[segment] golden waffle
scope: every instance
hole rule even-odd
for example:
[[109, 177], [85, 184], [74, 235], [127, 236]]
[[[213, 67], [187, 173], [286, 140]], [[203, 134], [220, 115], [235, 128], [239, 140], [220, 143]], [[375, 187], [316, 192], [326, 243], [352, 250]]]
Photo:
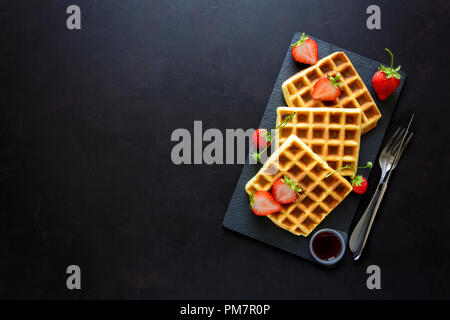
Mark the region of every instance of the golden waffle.
[[[363, 112], [361, 122], [361, 130], [363, 134], [376, 126], [377, 122], [382, 116], [370, 93], [356, 71], [353, 65], [344, 52], [336, 52], [320, 60], [314, 65], [303, 70], [286, 80], [282, 85], [283, 94], [287, 104], [290, 107], [329, 107], [352, 108], [361, 108]], [[317, 80], [329, 74], [334, 76], [337, 72], [341, 74], [341, 96], [332, 102], [322, 101], [316, 100], [312, 98], [312, 90], [314, 85]]]
[[[360, 140], [361, 109], [335, 108], [300, 108], [279, 107], [277, 110], [277, 118], [276, 123], [277, 127], [290, 115], [294, 112], [296, 112], [294, 116], [282, 127], [280, 127], [278, 136], [279, 146], [281, 146], [291, 134], [295, 134], [312, 149], [312, 151], [322, 157], [332, 169], [337, 169], [348, 165], [356, 167], [358, 163]], [[350, 169], [346, 169], [339, 172], [341, 175], [354, 177], [354, 170]]]
[[308, 236], [313, 229], [344, 199], [352, 189], [351, 185], [344, 177], [337, 173], [325, 178], [327, 174], [333, 171], [322, 158], [316, 154], [297, 136], [291, 135], [267, 160], [259, 171], [246, 185], [245, 189], [249, 195], [261, 190], [269, 191], [276, 180], [285, 175], [295, 180], [302, 189], [299, 198], [291, 204], [283, 205], [281, 211], [268, 216], [276, 225], [287, 230], [296, 235]]

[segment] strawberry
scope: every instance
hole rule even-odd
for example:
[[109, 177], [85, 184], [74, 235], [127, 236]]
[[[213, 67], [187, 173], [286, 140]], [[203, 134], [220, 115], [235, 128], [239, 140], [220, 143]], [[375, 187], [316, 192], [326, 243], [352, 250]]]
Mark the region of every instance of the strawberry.
[[275, 201], [271, 194], [267, 191], [258, 191], [254, 194], [250, 195], [250, 207], [254, 214], [259, 216], [263, 216], [272, 214], [277, 212], [281, 210], [281, 205]]
[[350, 181], [352, 185], [353, 189], [354, 192], [358, 194], [363, 194], [366, 192], [368, 184], [367, 180], [361, 175], [356, 175], [358, 169], [369, 168], [369, 169], [373, 167], [373, 166], [372, 162], [368, 161], [365, 166], [356, 167], [348, 165], [337, 169], [330, 173], [325, 176], [325, 178], [335, 173], [344, 169], [354, 169], [355, 177]]
[[398, 72], [401, 66], [398, 66], [395, 70], [393, 67], [394, 58], [392, 53], [389, 49], [385, 48], [385, 49], [391, 56], [391, 66], [389, 67], [382, 65], [378, 68], [378, 71], [374, 75], [372, 79], [372, 83], [375, 91], [377, 94], [378, 98], [382, 101], [386, 99], [396, 90], [400, 83], [401, 76]]
[[320, 78], [315, 84], [312, 91], [312, 97], [317, 100], [326, 101], [333, 101], [341, 95], [341, 91], [340, 86], [341, 84], [340, 79], [340, 75], [337, 75], [334, 77], [327, 75], [327, 77]]
[[258, 128], [252, 135], [252, 143], [254, 147], [258, 150], [267, 147], [271, 139], [270, 133], [265, 129]]
[[277, 180], [276, 180], [272, 187], [272, 193], [276, 201], [282, 204], [286, 204], [294, 202], [299, 196], [299, 194], [302, 190], [294, 180], [286, 176]]
[[300, 39], [300, 40], [295, 43], [291, 46], [292, 50], [291, 51], [294, 60], [300, 63], [309, 64], [311, 65], [316, 63], [318, 60], [318, 46], [316, 42], [308, 37], [303, 32]]
[[366, 179], [361, 175], [357, 175], [352, 180], [353, 191], [358, 194], [363, 194], [366, 192], [368, 185], [368, 183]]
[[[256, 152], [252, 154], [252, 158], [257, 162], [261, 161], [260, 160], [261, 154], [263, 154], [271, 144], [271, 135], [267, 130], [263, 129], [257, 129], [252, 135], [252, 143], [258, 151], [263, 148], [265, 148], [259, 153]], [[294, 116], [295, 112], [293, 112], [283, 120], [283, 122], [274, 129], [277, 130], [285, 126], [291, 119]]]

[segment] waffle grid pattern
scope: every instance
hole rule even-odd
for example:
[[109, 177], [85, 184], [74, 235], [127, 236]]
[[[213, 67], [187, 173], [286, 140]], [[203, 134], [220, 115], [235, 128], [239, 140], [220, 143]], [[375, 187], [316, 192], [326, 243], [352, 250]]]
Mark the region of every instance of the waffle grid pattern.
[[[290, 107], [329, 107], [352, 108], [361, 108], [362, 112], [361, 127], [362, 134], [374, 128], [381, 117], [381, 113], [367, 88], [359, 76], [351, 62], [344, 52], [336, 52], [322, 59], [312, 66], [296, 74], [285, 81], [282, 85], [283, 94], [287, 104]], [[341, 81], [342, 85], [341, 96], [333, 102], [320, 101], [312, 98], [312, 90], [316, 81], [328, 74], [334, 76], [337, 72], [341, 75]]]
[[[356, 167], [358, 163], [361, 129], [360, 131], [361, 119], [361, 109], [332, 108], [299, 108], [279, 107], [277, 110], [277, 118], [276, 125], [278, 126], [283, 122], [286, 117], [290, 115], [295, 111], [296, 113], [289, 122], [279, 129], [278, 142], [280, 147], [284, 143], [291, 134], [295, 134], [304, 142], [330, 166], [334, 170], [348, 165]], [[346, 169], [339, 172], [342, 176], [354, 176], [354, 170], [350, 169]]]
[[326, 178], [327, 174], [333, 171], [322, 158], [317, 155], [303, 142], [296, 135], [291, 135], [269, 158], [261, 169], [246, 185], [246, 193], [251, 194], [261, 190], [269, 191], [276, 180], [280, 177], [286, 175], [295, 180], [303, 190], [296, 201], [287, 205], [282, 205], [282, 211], [268, 216], [276, 225], [296, 235], [308, 236], [311, 232], [348, 194], [352, 188], [349, 182], [339, 174], [333, 174]]

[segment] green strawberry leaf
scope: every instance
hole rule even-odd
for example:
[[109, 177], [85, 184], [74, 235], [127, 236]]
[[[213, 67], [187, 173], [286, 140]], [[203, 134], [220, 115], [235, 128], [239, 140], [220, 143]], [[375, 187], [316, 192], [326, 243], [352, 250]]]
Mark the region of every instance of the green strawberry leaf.
[[278, 126], [274, 129], [278, 129], [284, 127], [292, 118], [295, 114], [297, 112], [294, 112], [292, 113], [288, 116], [284, 118], [283, 122]]
[[254, 202], [254, 194], [250, 194], [249, 197], [249, 204], [250, 208], [253, 206]]
[[294, 179], [287, 177], [289, 176], [284, 175], [284, 177], [280, 180], [284, 183], [291, 189], [297, 193], [299, 195], [301, 194], [299, 193], [303, 191], [302, 190], [295, 180], [292, 180]]
[[299, 45], [303, 44], [303, 42], [309, 38], [309, 37], [304, 34], [306, 33], [302, 33], [300, 40], [291, 45], [291, 49], [292, 48]]
[[327, 75], [328, 78], [335, 86], [340, 88], [341, 87], [341, 83], [340, 80], [341, 76], [338, 74], [334, 77], [333, 77], [329, 75]]
[[361, 185], [364, 181], [363, 177], [362, 175], [358, 175], [356, 176], [351, 180], [352, 184], [352, 186], [354, 185], [358, 186], [362, 186]]
[[373, 163], [369, 161], [367, 161], [365, 166], [357, 167], [352, 166], [348, 165], [339, 168], [335, 170], [330, 173], [329, 173], [324, 177], [326, 178], [333, 174], [342, 170], [349, 169], [353, 169], [355, 170], [355, 174], [357, 173], [357, 169], [360, 169], [369, 168], [369, 169], [373, 167]]
[[394, 60], [392, 52], [389, 49], [385, 48], [386, 51], [390, 54], [391, 58], [391, 66], [389, 67], [382, 65], [377, 69], [381, 71], [385, 74], [387, 80], [388, 79], [392, 77], [399, 80], [400, 78], [401, 80], [401, 75], [397, 72], [399, 71], [401, 67], [400, 65], [396, 68], [394, 70], [393, 66], [393, 62]]
[[269, 131], [267, 130], [266, 129], [263, 136], [266, 141], [266, 142], [270, 142], [271, 140], [271, 135]]

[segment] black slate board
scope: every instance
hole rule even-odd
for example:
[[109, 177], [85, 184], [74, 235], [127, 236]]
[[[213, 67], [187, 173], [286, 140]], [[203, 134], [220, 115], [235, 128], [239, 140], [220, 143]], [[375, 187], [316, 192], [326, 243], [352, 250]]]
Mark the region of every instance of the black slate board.
[[[307, 237], [297, 236], [277, 227], [268, 218], [255, 216], [249, 209], [248, 195], [245, 191], [245, 184], [257, 173], [261, 166], [245, 164], [229, 205], [222, 225], [227, 228], [309, 260], [314, 261], [308, 249], [309, 241], [312, 234], [321, 228], [331, 228], [339, 230], [347, 236], [353, 218], [357, 210], [361, 197], [353, 193], [349, 194], [345, 200], [335, 208], [313, 232]], [[385, 101], [378, 100], [371, 84], [372, 77], [381, 63], [312, 37], [318, 44], [319, 59], [337, 51], [344, 51], [349, 58], [373, 97], [382, 115], [376, 127], [361, 137], [361, 142], [359, 159], [360, 165], [370, 160], [375, 164], [376, 158], [396, 105], [407, 75], [401, 71], [402, 79], [398, 89]], [[274, 128], [276, 120], [276, 107], [286, 106], [281, 88], [282, 83], [288, 78], [308, 66], [299, 64], [292, 59], [289, 48], [259, 126], [259, 128]], [[300, 38], [301, 33], [296, 33], [291, 41], [291, 45]], [[370, 175], [369, 168], [361, 172], [366, 176]]]

